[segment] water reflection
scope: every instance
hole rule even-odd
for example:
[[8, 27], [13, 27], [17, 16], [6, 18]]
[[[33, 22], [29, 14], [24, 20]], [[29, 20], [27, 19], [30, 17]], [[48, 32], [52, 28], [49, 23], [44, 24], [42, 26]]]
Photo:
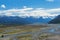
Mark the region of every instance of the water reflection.
[[48, 30], [48, 32], [53, 33], [60, 34], [60, 26], [57, 27], [53, 28], [52, 28]]
[[50, 29], [49, 32], [55, 32], [56, 29]]

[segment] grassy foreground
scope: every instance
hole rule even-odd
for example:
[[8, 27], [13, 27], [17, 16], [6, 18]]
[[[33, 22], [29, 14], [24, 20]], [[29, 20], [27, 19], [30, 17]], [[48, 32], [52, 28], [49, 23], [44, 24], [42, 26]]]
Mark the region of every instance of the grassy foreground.
[[[0, 40], [13, 40], [16, 39], [16, 40], [45, 40], [48, 39], [50, 37], [51, 40], [51, 36], [53, 38], [53, 36], [56, 36], [50, 33], [47, 32], [47, 33], [43, 33], [41, 30], [44, 30], [45, 29], [46, 30], [46, 29], [49, 29], [51, 27], [51, 25], [46, 25], [45, 23], [44, 25], [23, 25], [23, 26], [12, 26], [10, 27], [9, 25], [8, 27], [0, 27]], [[54, 25], [53, 27], [57, 26], [57, 25]], [[2, 34], [4, 37], [2, 37]], [[35, 37], [36, 34], [36, 37]], [[42, 33], [41, 32], [42, 32]], [[41, 33], [41, 34], [40, 34]]]

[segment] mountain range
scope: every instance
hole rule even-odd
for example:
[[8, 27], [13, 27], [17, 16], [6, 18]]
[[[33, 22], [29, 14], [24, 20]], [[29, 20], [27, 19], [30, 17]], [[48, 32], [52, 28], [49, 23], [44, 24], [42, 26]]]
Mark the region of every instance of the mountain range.
[[51, 19], [52, 21], [52, 19], [48, 17], [49, 18], [38, 17], [40, 18], [35, 18], [31, 16], [29, 17], [21, 18], [23, 17], [13, 16], [0, 16], [0, 24], [4, 24], [7, 25], [5, 24], [10, 25], [14, 24], [19, 25], [17, 24], [21, 25], [28, 24], [41, 23], [48, 23]]

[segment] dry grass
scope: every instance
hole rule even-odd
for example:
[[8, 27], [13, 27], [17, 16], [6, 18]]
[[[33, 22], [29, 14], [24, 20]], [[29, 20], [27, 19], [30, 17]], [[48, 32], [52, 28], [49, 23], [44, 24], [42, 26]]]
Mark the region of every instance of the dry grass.
[[[23, 33], [23, 32], [35, 32], [41, 29], [41, 28], [46, 28], [47, 26], [46, 25], [25, 25], [25, 26], [17, 26], [17, 27], [7, 27], [0, 30], [1, 34], [3, 34], [2, 32], [5, 32], [5, 34], [10, 34], [11, 35], [11, 34], [18, 34], [18, 33]], [[17, 36], [18, 40], [32, 40], [32, 35], [31, 34], [26, 34], [22, 36]], [[43, 36], [41, 35], [39, 36], [39, 38], [46, 38], [47, 37], [47, 35]], [[9, 30], [8, 32], [5, 32], [6, 30]], [[10, 31], [10, 32], [9, 31]]]
[[19, 39], [17, 40], [32, 40], [32, 35], [30, 34], [26, 34], [28, 35], [20, 36], [16, 37]]
[[[11, 32], [7, 32], [4, 34], [12, 34], [25, 32], [34, 32], [41, 29], [42, 28], [44, 27], [40, 26], [34, 26], [36, 27], [32, 26], [19, 26], [17, 27], [6, 27], [5, 30], [13, 30]], [[14, 29], [15, 29], [15, 30], [14, 31]]]

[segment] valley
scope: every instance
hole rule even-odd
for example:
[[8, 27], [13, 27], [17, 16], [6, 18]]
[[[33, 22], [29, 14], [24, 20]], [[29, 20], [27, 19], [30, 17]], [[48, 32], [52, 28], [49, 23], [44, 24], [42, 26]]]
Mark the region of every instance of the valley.
[[[56, 40], [54, 39], [59, 40], [60, 34], [60, 30], [59, 32], [60, 28], [60, 24], [42, 24], [38, 25], [25, 25], [17, 26], [5, 27], [1, 27], [0, 30], [0, 40]], [[3, 34], [3, 38], [2, 36]]]

